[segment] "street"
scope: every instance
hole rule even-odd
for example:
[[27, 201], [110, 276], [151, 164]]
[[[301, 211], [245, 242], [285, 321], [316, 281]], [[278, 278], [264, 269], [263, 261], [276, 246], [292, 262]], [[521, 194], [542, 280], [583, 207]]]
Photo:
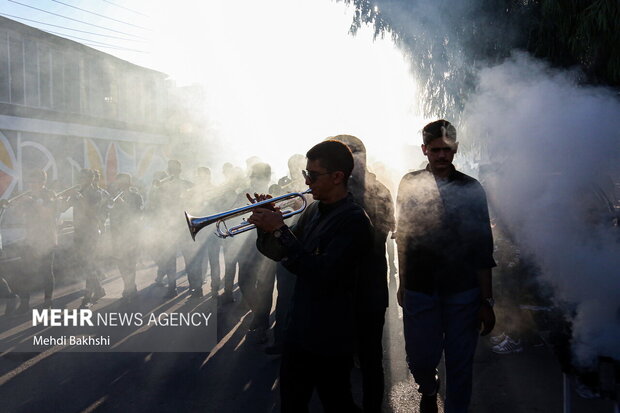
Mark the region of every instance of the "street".
[[[249, 319], [236, 291], [236, 302], [221, 307], [218, 311], [218, 343], [210, 353], [65, 353], [56, 348], [40, 353], [5, 352], [0, 356], [0, 395], [2, 412], [162, 412], [278, 412], [278, 378], [279, 358], [265, 354], [262, 347], [245, 340]], [[510, 355], [497, 355], [490, 351], [489, 339], [483, 338], [479, 342], [474, 369], [474, 389], [471, 412], [562, 412], [562, 377], [559, 366], [551, 352], [541, 343], [526, 345], [524, 352]], [[394, 302], [388, 310], [384, 336], [386, 383], [385, 412], [417, 412], [418, 395], [406, 365], [399, 308]], [[179, 279], [181, 293], [174, 299], [167, 301], [162, 299], [166, 289], [152, 284], [155, 277], [155, 266], [145, 266], [138, 271], [139, 303], [135, 305], [143, 312], [162, 305], [177, 306], [187, 302], [187, 281], [184, 276]], [[57, 287], [55, 304], [66, 308], [75, 308], [80, 304], [82, 283], [74, 283]], [[27, 337], [32, 323], [29, 315], [1, 317], [0, 322], [1, 331], [10, 330], [14, 336]], [[573, 394], [573, 412], [611, 412], [613, 408], [610, 401], [584, 400]], [[106, 300], [96, 305], [112, 305], [121, 294], [122, 280], [116, 270], [110, 270], [104, 284], [107, 294]], [[361, 400], [359, 369], [354, 369], [352, 381], [356, 399]], [[314, 396], [311, 412], [321, 412], [320, 401]], [[33, 305], [41, 305], [42, 297], [34, 294]], [[204, 302], [211, 300], [206, 280]]]

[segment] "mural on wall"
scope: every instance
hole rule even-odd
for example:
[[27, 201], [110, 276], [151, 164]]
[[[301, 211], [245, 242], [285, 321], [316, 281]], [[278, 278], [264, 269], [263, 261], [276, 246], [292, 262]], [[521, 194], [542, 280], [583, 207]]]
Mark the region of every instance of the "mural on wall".
[[[94, 140], [90, 139], [84, 139], [84, 167], [97, 170], [104, 172], [104, 167], [103, 158], [97, 144]], [[103, 172], [102, 178], [103, 183], [105, 183], [105, 177], [107, 176]]]
[[167, 167], [167, 159], [169, 159], [163, 152], [161, 146], [151, 145], [140, 147], [140, 153], [138, 156], [138, 160], [135, 177], [147, 185], [151, 183], [152, 177], [157, 171], [165, 171]]
[[118, 173], [129, 173], [134, 174], [136, 171], [137, 162], [136, 155], [136, 144], [125, 142], [118, 142], [113, 145], [116, 151], [115, 155], [118, 161]]
[[32, 169], [44, 169], [48, 174], [48, 182], [57, 181], [58, 188], [66, 188], [76, 183], [80, 169], [85, 168], [98, 169], [102, 174], [102, 184], [105, 185], [113, 180], [118, 173], [128, 173], [134, 176], [137, 185], [148, 185], [154, 172], [165, 169], [166, 158], [160, 145], [146, 144], [67, 137], [51, 136], [31, 133], [10, 131], [0, 131], [0, 198], [5, 199], [9, 198], [15, 193], [24, 190], [24, 176]]
[[19, 175], [19, 171], [16, 169], [18, 164], [14, 153], [6, 135], [0, 131], [0, 194], [2, 194], [1, 198], [5, 198], [12, 193], [18, 181]]

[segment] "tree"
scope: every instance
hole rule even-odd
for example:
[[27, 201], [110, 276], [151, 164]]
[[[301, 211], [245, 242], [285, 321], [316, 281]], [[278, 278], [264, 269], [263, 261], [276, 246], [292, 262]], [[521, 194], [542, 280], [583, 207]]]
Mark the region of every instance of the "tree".
[[355, 6], [355, 16], [351, 28], [353, 35], [364, 23], [374, 26], [376, 36], [390, 35], [409, 57], [422, 91], [422, 109], [426, 116], [448, 116], [454, 118], [460, 113], [469, 93], [475, 88], [477, 70], [483, 66], [495, 64], [508, 57], [514, 49], [525, 50], [557, 67], [579, 66], [584, 75], [582, 81], [620, 87], [620, 30], [616, 29], [620, 17], [620, 0], [480, 0], [474, 1], [448, 0], [339, 0]]

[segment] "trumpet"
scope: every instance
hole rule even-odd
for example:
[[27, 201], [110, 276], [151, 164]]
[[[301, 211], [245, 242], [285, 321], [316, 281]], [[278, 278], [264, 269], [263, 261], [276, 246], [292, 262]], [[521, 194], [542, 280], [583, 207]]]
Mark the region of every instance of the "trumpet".
[[311, 193], [310, 189], [300, 193], [295, 192], [272, 198], [225, 212], [204, 217], [194, 217], [185, 212], [185, 216], [192, 239], [195, 241], [196, 234], [203, 228], [207, 226], [216, 223], [216, 228], [215, 235], [221, 238], [232, 237], [239, 234], [256, 228], [255, 224], [251, 224], [244, 219], [241, 224], [228, 228], [225, 221], [244, 214], [251, 213], [255, 209], [273, 203], [287, 201], [296, 198], [300, 198], [302, 205], [297, 209], [283, 213], [282, 218], [286, 219], [304, 211], [307, 205], [307, 201], [304, 196]]
[[171, 181], [176, 178], [175, 177], [174, 175], [169, 175], [159, 180], [155, 180], [153, 183], [155, 187], [159, 187], [163, 184], [167, 182]]
[[120, 191], [116, 196], [108, 200], [108, 208], [113, 209], [116, 204], [116, 203], [120, 198], [120, 200], [124, 200], [123, 197], [125, 191]]

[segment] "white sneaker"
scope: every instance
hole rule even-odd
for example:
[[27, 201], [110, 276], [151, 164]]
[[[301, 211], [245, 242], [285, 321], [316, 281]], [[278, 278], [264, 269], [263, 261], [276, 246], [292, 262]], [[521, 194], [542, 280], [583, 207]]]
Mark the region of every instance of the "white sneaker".
[[523, 351], [523, 346], [520, 339], [515, 341], [510, 338], [511, 337], [506, 336], [505, 340], [499, 344], [492, 347], [491, 348], [492, 351], [497, 354], [508, 354], [519, 353]]
[[493, 336], [491, 336], [489, 340], [492, 345], [497, 345], [501, 343], [505, 340], [507, 336], [504, 331], [501, 334]]

